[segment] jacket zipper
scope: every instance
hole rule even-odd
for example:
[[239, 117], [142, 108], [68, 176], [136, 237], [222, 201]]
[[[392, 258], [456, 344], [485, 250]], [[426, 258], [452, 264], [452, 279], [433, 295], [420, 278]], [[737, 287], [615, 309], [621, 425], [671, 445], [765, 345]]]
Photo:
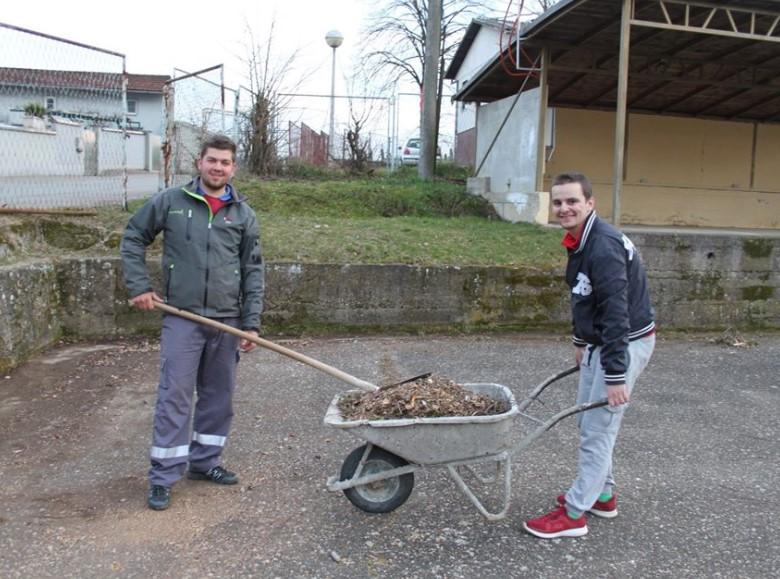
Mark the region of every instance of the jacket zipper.
[[210, 254], [210, 234], [212, 227], [212, 216], [210, 206], [209, 209], [209, 220], [207, 228], [206, 259], [205, 279], [204, 294], [203, 309], [205, 314], [208, 301], [208, 286], [210, 274], [209, 260]]
[[189, 241], [191, 240], [191, 235], [192, 213], [192, 209], [189, 209], [188, 212], [187, 220], [186, 233], [186, 240]]
[[169, 266], [169, 270], [167, 278], [166, 290], [166, 294], [165, 295], [166, 301], [169, 299], [170, 295], [171, 278], [172, 278], [174, 266], [176, 264], [172, 263]]
[[[203, 197], [184, 188], [182, 189], [193, 198], [198, 199], [206, 205], [209, 217], [208, 218], [206, 250], [205, 287], [204, 285], [203, 308], [203, 313], [205, 314], [208, 301], [208, 285], [210, 274], [209, 262], [210, 252], [210, 236], [214, 215], [208, 202]], [[190, 220], [188, 220], [188, 234], [187, 238], [189, 241], [189, 228]], [[192, 210], [190, 208], [188, 215], [191, 219]]]

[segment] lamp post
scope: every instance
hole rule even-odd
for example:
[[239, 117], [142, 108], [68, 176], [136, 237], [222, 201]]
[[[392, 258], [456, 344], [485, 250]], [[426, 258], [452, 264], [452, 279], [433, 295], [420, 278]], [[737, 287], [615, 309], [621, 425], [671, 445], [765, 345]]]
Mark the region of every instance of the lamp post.
[[330, 121], [328, 153], [331, 160], [335, 158], [334, 146], [335, 144], [335, 137], [334, 133], [335, 129], [334, 121], [335, 101], [335, 76], [336, 54], [336, 49], [342, 44], [344, 37], [339, 31], [334, 29], [328, 32], [325, 37], [326, 43], [333, 49], [332, 56], [332, 71], [330, 101]]

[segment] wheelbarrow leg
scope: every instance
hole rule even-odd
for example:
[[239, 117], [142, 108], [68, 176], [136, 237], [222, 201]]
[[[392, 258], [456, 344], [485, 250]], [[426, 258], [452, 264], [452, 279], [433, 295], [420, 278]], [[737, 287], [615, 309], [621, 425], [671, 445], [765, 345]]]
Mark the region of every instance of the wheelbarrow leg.
[[[503, 453], [496, 461], [498, 466], [503, 468], [504, 474], [504, 489], [503, 502], [501, 510], [497, 512], [490, 512], [486, 508], [463, 479], [458, 469], [460, 465], [447, 465], [448, 470], [450, 475], [460, 489], [477, 509], [483, 517], [490, 521], [497, 521], [506, 517], [509, 508], [511, 492], [511, 456], [506, 453]], [[465, 466], [476, 475], [478, 479], [483, 480], [480, 476], [475, 473], [469, 466]]]

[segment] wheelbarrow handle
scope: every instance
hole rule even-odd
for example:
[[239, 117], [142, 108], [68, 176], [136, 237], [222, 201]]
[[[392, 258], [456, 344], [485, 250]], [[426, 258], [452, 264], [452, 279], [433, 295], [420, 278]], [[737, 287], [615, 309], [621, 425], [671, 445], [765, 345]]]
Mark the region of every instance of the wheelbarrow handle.
[[518, 407], [520, 411], [526, 410], [531, 403], [535, 401], [548, 386], [561, 379], [577, 372], [580, 370], [579, 366], [575, 366], [553, 375], [548, 378], [535, 387], [528, 397], [521, 401]]
[[283, 355], [310, 366], [358, 388], [368, 391], [377, 390], [377, 386], [348, 374], [338, 369], [299, 353], [252, 334], [214, 320], [155, 301], [154, 306], [164, 312], [188, 319], [195, 322], [212, 327], [254, 343], [259, 346]]
[[579, 404], [565, 409], [559, 412], [542, 423], [536, 429], [521, 439], [517, 446], [512, 452], [512, 455], [527, 447], [543, 434], [553, 428], [557, 423], [566, 418], [583, 412], [609, 405], [609, 400], [605, 398], [600, 400], [596, 401]]
[[609, 400], [605, 398], [597, 401], [580, 404], [566, 409], [553, 416], [544, 423], [545, 430], [549, 430], [562, 420], [570, 416], [597, 408], [603, 407], [609, 405]]

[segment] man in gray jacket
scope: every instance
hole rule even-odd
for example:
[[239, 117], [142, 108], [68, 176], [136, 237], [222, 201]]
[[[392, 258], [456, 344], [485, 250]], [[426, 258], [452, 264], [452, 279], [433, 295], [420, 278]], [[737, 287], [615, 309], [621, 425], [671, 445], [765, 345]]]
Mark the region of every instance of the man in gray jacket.
[[[141, 310], [153, 310], [155, 302], [162, 302], [221, 322], [258, 335], [264, 288], [264, 270], [261, 252], [259, 225], [254, 212], [229, 182], [236, 169], [236, 146], [229, 138], [217, 136], [203, 143], [197, 165], [199, 176], [186, 186], [172, 188], [153, 196], [129, 221], [121, 243], [124, 277], [134, 305]], [[256, 347], [254, 343], [174, 315], [165, 315], [162, 328], [160, 378], [154, 421], [148, 506], [156, 511], [169, 507], [171, 487], [183, 476], [189, 462], [188, 478], [223, 484], [237, 484], [238, 476], [222, 467], [220, 458], [227, 439], [233, 414], [232, 405], [239, 351], [247, 352]], [[163, 235], [163, 298], [153, 289], [145, 262], [146, 249], [162, 231]], [[194, 390], [198, 395], [190, 434], [190, 420]]]

